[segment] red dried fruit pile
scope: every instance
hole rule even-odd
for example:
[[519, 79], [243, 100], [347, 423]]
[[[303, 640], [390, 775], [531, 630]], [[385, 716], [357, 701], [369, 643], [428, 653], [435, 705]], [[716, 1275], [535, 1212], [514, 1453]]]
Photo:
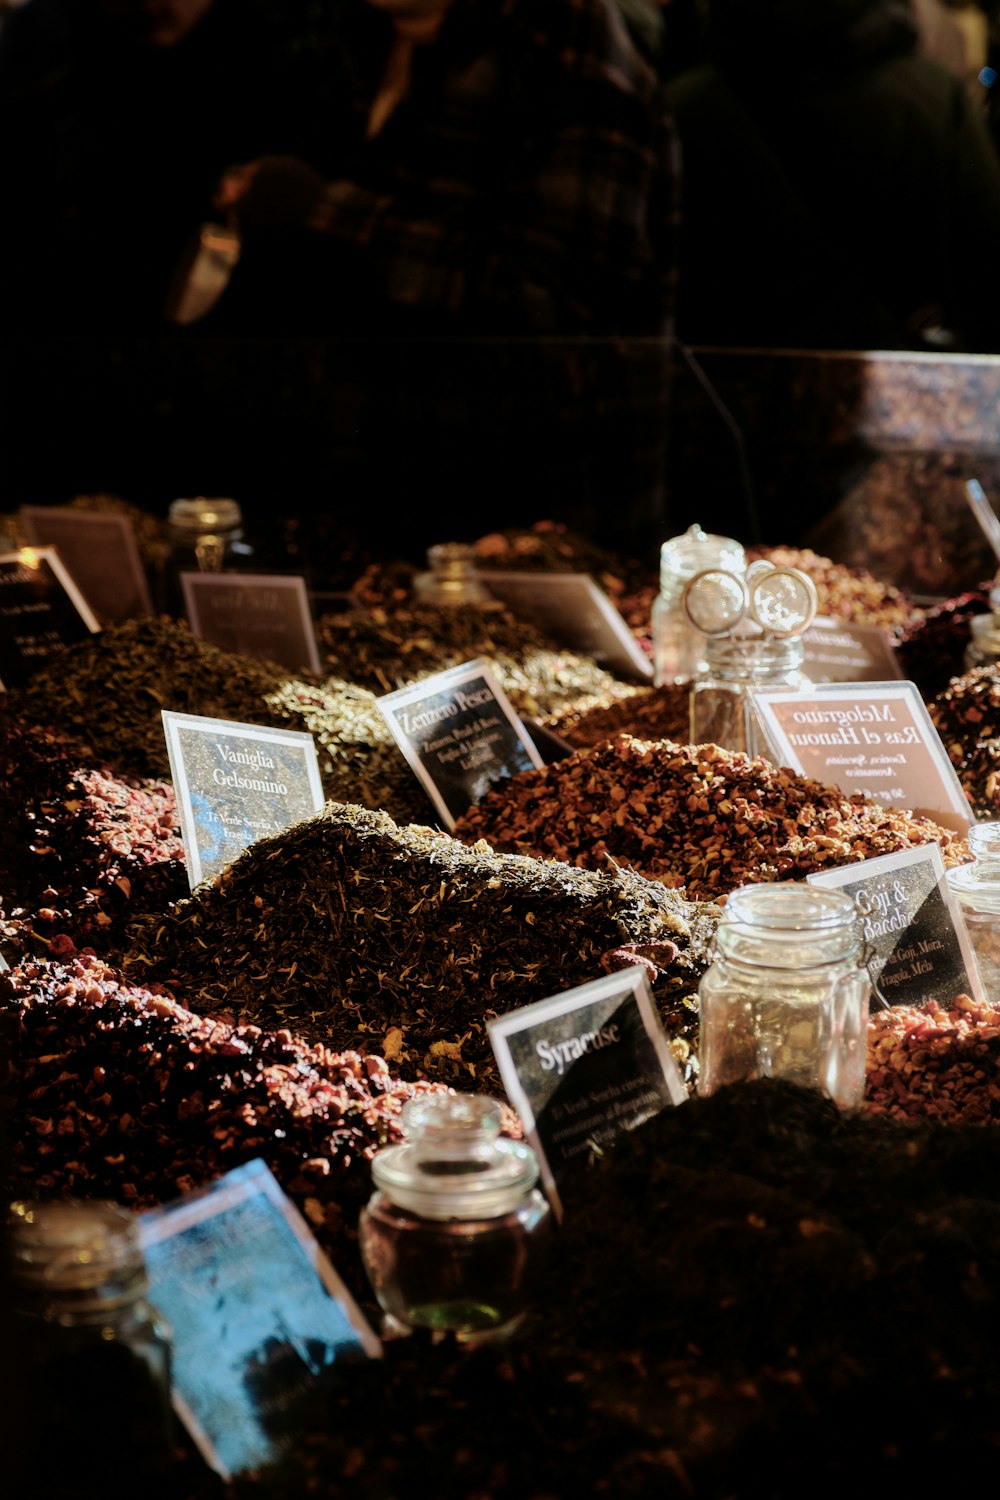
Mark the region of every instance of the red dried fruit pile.
[[929, 712], [978, 819], [991, 820], [1000, 816], [1000, 670], [1000, 663], [980, 667], [954, 680], [929, 704]]
[[430, 1083], [404, 1084], [392, 1077], [383, 1058], [305, 1045], [286, 1031], [266, 1032], [252, 1026], [235, 1027], [198, 1017], [165, 995], [125, 984], [118, 973], [90, 954], [63, 965], [31, 961], [0, 976], [0, 1027], [7, 1035], [12, 1063], [10, 1134], [12, 1142], [12, 1195], [106, 1197], [139, 1209], [167, 1201], [250, 1159], [261, 1157], [304, 1213], [325, 1248], [345, 1259], [336, 1241], [352, 1228], [371, 1187], [368, 1161], [377, 1148], [400, 1139], [399, 1117], [403, 1104], [414, 1095], [441, 1087]]
[[948, 1007], [932, 1000], [916, 1006], [896, 1006], [873, 1015], [869, 1025], [866, 1098], [867, 1111], [901, 1120], [928, 1118], [951, 1124], [1000, 1123], [1000, 1007], [960, 995]]
[[922, 613], [900, 589], [877, 578], [865, 569], [844, 565], [810, 549], [785, 546], [748, 548], [748, 560], [764, 558], [781, 567], [795, 567], [809, 574], [817, 589], [820, 615], [846, 619], [861, 624], [892, 626], [907, 626], [918, 622]]
[[93, 767], [77, 749], [52, 733], [10, 724], [2, 758], [0, 886], [10, 904], [14, 946], [21, 951], [44, 948], [57, 955], [72, 951], [74, 945], [110, 951], [121, 938], [127, 921], [140, 912], [161, 910], [188, 890], [174, 791], [166, 782], [117, 777], [107, 766]]
[[616, 862], [673, 887], [684, 886], [690, 899], [711, 899], [749, 882], [797, 879], [822, 868], [853, 862], [932, 841], [939, 841], [947, 865], [967, 858], [965, 842], [928, 819], [900, 810], [887, 810], [789, 770], [712, 745], [690, 746], [665, 741], [647, 742], [624, 735], [546, 767], [500, 782], [456, 824], [455, 835], [468, 843], [485, 837], [495, 848], [599, 869]]

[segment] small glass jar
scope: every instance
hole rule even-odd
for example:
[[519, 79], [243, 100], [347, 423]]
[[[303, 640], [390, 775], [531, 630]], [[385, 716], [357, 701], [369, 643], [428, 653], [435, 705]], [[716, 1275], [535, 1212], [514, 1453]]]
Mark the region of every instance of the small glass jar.
[[804, 646], [800, 637], [774, 638], [760, 633], [707, 639], [707, 669], [692, 685], [690, 699], [690, 735], [692, 744], [714, 743], [725, 749], [777, 759], [777, 754], [754, 708], [750, 694], [775, 689], [798, 690], [810, 686], [810, 680], [804, 670]]
[[166, 533], [166, 553], [162, 570], [159, 609], [177, 618], [184, 618], [186, 613], [179, 575], [185, 572], [244, 571], [252, 565], [253, 549], [245, 540], [241, 507], [234, 499], [197, 497], [178, 499], [172, 502], [168, 514]]
[[715, 567], [741, 572], [745, 565], [745, 552], [741, 544], [732, 538], [705, 533], [699, 525], [693, 523], [684, 534], [664, 542], [660, 552], [660, 590], [652, 606], [651, 631], [653, 644], [654, 682], [658, 685], [688, 682], [705, 669], [705, 638], [684, 613], [681, 604], [685, 584], [698, 573]]
[[1000, 660], [1000, 613], [991, 612], [973, 616], [970, 621], [970, 638], [964, 651], [964, 666], [968, 670], [993, 663]]
[[974, 951], [980, 978], [986, 998], [992, 1004], [1000, 1004], [1000, 821], [971, 825], [968, 834], [969, 847], [974, 857], [973, 862], [951, 868], [947, 873], [949, 887], [959, 903]]
[[360, 1248], [368, 1276], [385, 1317], [385, 1332], [390, 1335], [418, 1328], [454, 1333], [465, 1342], [509, 1334], [520, 1320], [530, 1298], [535, 1271], [550, 1230], [550, 1208], [536, 1185], [539, 1165], [529, 1145], [500, 1137], [501, 1106], [484, 1096], [430, 1095], [410, 1101], [402, 1112], [406, 1143], [382, 1151], [373, 1160], [372, 1173], [376, 1189], [360, 1219]]
[[148, 1284], [135, 1217], [112, 1203], [63, 1201], [13, 1203], [8, 1220], [13, 1322], [25, 1388], [19, 1395], [24, 1418], [18, 1433], [24, 1477], [18, 1493], [44, 1495], [52, 1500], [101, 1493], [121, 1493], [116, 1476], [127, 1474], [131, 1494], [163, 1494], [168, 1483], [172, 1452], [169, 1329], [146, 1299]]
[[844, 1111], [859, 1107], [863, 1098], [870, 980], [863, 963], [860, 917], [855, 901], [845, 892], [791, 883], [743, 886], [729, 895], [716, 933], [714, 960], [700, 983], [700, 1040], [698, 1093], [706, 1095], [737, 1081], [778, 1077], [825, 1093]]
[[496, 604], [478, 579], [474, 547], [469, 544], [452, 542], [438, 544], [429, 548], [427, 555], [428, 571], [415, 575], [413, 582], [419, 603], [445, 607], [469, 605], [487, 606]]

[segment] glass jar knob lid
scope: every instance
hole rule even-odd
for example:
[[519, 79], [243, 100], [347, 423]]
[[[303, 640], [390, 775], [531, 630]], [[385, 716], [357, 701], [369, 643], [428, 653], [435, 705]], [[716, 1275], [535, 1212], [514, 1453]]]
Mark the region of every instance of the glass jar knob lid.
[[801, 634], [814, 621], [818, 608], [818, 597], [815, 585], [807, 574], [797, 568], [755, 564], [748, 572], [747, 585], [749, 600], [749, 613], [752, 620], [771, 636], [786, 637]]
[[717, 636], [729, 633], [745, 617], [749, 600], [747, 586], [742, 576], [720, 568], [704, 569], [692, 577], [685, 586], [682, 598], [682, 608], [693, 626], [707, 636]]

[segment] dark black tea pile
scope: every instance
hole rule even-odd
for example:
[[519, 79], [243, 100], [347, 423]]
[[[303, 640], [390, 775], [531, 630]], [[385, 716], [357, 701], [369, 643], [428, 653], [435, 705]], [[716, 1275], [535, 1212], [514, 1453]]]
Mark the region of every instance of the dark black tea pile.
[[107, 766], [90, 766], [74, 747], [50, 732], [8, 721], [0, 750], [0, 891], [10, 925], [8, 958], [21, 951], [71, 951], [74, 945], [109, 953], [121, 941], [127, 921], [138, 913], [160, 911], [189, 889], [172, 786], [154, 779], [117, 777]]
[[591, 659], [572, 652], [555, 650], [543, 634], [495, 604], [485, 608], [451, 608], [414, 604], [407, 607], [327, 616], [319, 623], [329, 671], [380, 694], [409, 685], [423, 677], [479, 657], [488, 658], [501, 685], [517, 711], [541, 717], [563, 707], [581, 706], [604, 697], [612, 698], [630, 691]]
[[399, 1083], [382, 1058], [309, 1046], [287, 1033], [213, 1023], [184, 1009], [167, 996], [125, 984], [119, 973], [92, 956], [80, 955], [64, 964], [28, 963], [0, 976], [0, 1030], [17, 1070], [10, 1122], [12, 1195], [104, 1197], [141, 1209], [172, 1199], [257, 1156], [264, 1159], [358, 1293], [365, 1292], [351, 1234], [359, 1211], [371, 1191], [369, 1160], [375, 1150], [402, 1139], [399, 1116], [406, 1100], [438, 1085]]
[[449, 1500], [638, 1496], [653, 1500], [793, 1500], [949, 1492], [955, 1476], [992, 1463], [1000, 1438], [1000, 1132], [990, 1128], [906, 1127], [882, 1119], [846, 1118], [818, 1095], [778, 1083], [743, 1084], [669, 1110], [628, 1136], [563, 1191], [566, 1214], [531, 1321], [517, 1344], [470, 1354], [413, 1341], [387, 1347], [385, 1360], [352, 1371], [281, 1472], [238, 1484], [239, 1500], [288, 1500], [303, 1493], [343, 1500], [426, 1493]]
[[285, 1026], [337, 1049], [363, 1045], [386, 1055], [405, 1077], [417, 1071], [475, 1086], [492, 1055], [485, 1028], [486, 1018], [598, 977], [606, 955], [626, 944], [673, 940], [681, 951], [656, 982], [663, 1003], [692, 993], [707, 962], [706, 944], [719, 910], [700, 907], [629, 872], [590, 873], [560, 864], [497, 854], [483, 844], [472, 849], [423, 827], [398, 828], [387, 815], [329, 803], [321, 815], [250, 847], [219, 879], [166, 914], [137, 926], [125, 966], [134, 982], [159, 982], [200, 1013], [223, 1012], [257, 1024]]

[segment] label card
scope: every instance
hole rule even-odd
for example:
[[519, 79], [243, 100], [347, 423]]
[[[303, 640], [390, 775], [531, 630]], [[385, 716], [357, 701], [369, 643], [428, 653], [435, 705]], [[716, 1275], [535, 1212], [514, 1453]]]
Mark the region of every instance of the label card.
[[297, 576], [224, 573], [184, 572], [180, 576], [188, 619], [194, 634], [218, 647], [242, 655], [276, 662], [294, 672], [305, 670], [318, 676], [322, 672], [305, 580]]
[[23, 685], [51, 654], [62, 646], [72, 644], [99, 630], [100, 626], [53, 547], [27, 548], [0, 556], [0, 690]]
[[653, 678], [653, 664], [612, 602], [589, 575], [547, 572], [525, 573], [477, 570], [477, 580], [516, 615], [533, 621], [554, 640], [566, 648], [591, 657], [607, 669], [621, 675], [646, 681]]
[[378, 705], [401, 749], [433, 801], [448, 831], [467, 808], [482, 798], [493, 783], [509, 775], [544, 766], [542, 758], [485, 660], [476, 659], [379, 698]]
[[933, 843], [807, 876], [807, 882], [816, 886], [842, 888], [856, 899], [863, 912], [862, 927], [870, 975], [889, 1005], [912, 1005], [933, 997], [948, 1005], [956, 995], [965, 993], [980, 1001], [984, 998], [972, 945], [960, 909], [949, 887], [939, 845]]
[[897, 657], [887, 632], [880, 627], [859, 625], [848, 621], [818, 616], [802, 637], [805, 655], [804, 670], [813, 683], [898, 680], [903, 677]]
[[295, 1402], [336, 1362], [380, 1356], [382, 1346], [301, 1217], [262, 1160], [253, 1160], [176, 1202], [138, 1216], [140, 1239], [150, 1279], [150, 1300], [171, 1326], [173, 1405], [208, 1463], [226, 1479], [241, 1471], [275, 1461], [293, 1435]]
[[165, 711], [161, 713], [178, 808], [191, 889], [204, 880], [214, 878], [256, 840], [280, 832], [322, 810], [324, 800], [314, 742], [310, 734]]
[[563, 1215], [556, 1184], [567, 1164], [591, 1149], [591, 1145], [604, 1146], [668, 1106], [683, 1103], [688, 1096], [658, 1018], [645, 969], [636, 965], [488, 1021], [490, 1040], [510, 1102], [517, 1111], [538, 1156], [542, 1183], [558, 1217]]
[[148, 583], [139, 553], [131, 520], [119, 513], [93, 513], [67, 508], [21, 506], [20, 515], [26, 536], [32, 543], [55, 546], [91, 608], [105, 621], [114, 622], [153, 613]]
[[964, 835], [974, 820], [971, 809], [938, 734], [913, 682], [885, 682], [852, 688], [841, 684], [820, 685], [796, 692], [779, 690], [753, 694], [754, 706], [774, 742], [781, 762], [802, 773], [850, 793], [859, 793], [884, 807], [910, 809]]

